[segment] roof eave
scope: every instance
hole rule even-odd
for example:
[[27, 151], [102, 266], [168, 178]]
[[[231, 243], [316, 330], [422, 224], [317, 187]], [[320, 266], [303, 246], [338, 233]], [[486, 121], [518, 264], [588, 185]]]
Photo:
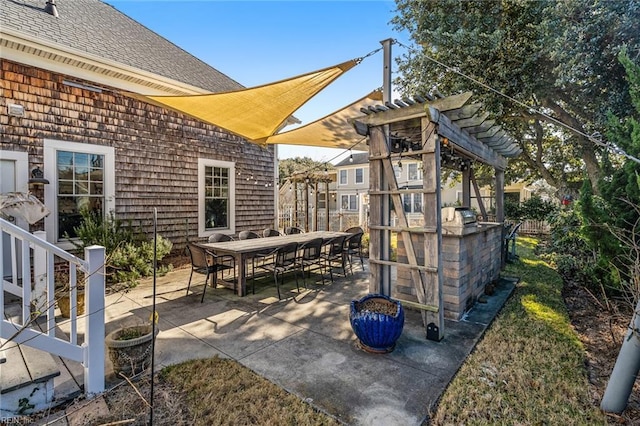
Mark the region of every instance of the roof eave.
[[3, 28], [0, 31], [0, 50], [2, 58], [34, 66], [39, 66], [54, 71], [128, 91], [150, 95], [176, 94], [181, 95], [209, 93], [207, 90], [153, 73], [100, 57], [73, 48], [37, 38], [11, 29]]

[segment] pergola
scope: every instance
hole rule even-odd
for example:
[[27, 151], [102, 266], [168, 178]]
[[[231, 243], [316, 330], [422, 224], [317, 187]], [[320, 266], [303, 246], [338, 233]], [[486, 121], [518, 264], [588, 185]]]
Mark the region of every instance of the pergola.
[[[500, 259], [495, 259], [495, 251], [487, 268], [494, 270], [502, 264], [504, 171], [507, 165], [507, 158], [517, 156], [521, 151], [511, 138], [485, 113], [480, 113], [481, 103], [468, 103], [473, 95], [469, 92], [447, 97], [428, 95], [399, 100], [361, 109], [365, 115], [353, 119], [357, 133], [369, 137], [370, 169], [370, 292], [391, 295], [391, 267], [408, 270], [417, 302], [403, 300], [405, 304], [421, 309], [428, 339], [440, 341], [444, 335], [443, 232], [441, 210], [441, 167], [454, 167], [461, 171], [463, 183], [463, 204], [470, 206], [472, 183], [475, 189], [477, 201], [481, 199], [472, 168], [472, 163], [484, 163], [494, 168], [496, 184], [496, 225], [486, 227], [500, 233], [498, 238], [493, 238], [493, 244], [499, 244]], [[392, 163], [406, 157], [421, 159], [423, 167], [423, 186], [417, 189], [399, 187]], [[424, 226], [409, 226], [404, 210], [401, 195], [413, 193], [423, 194]], [[406, 261], [390, 260], [391, 233], [397, 233], [406, 253]], [[399, 220], [395, 227], [389, 221], [391, 208]], [[480, 203], [483, 216], [486, 221], [486, 212]], [[491, 278], [495, 273], [486, 275], [486, 279]], [[456, 241], [467, 237], [461, 236]]]
[[[315, 214], [314, 223], [318, 223], [318, 202], [320, 190], [324, 190], [326, 203], [325, 204], [325, 229], [329, 231], [329, 187], [330, 183], [335, 182], [336, 178], [335, 172], [311, 170], [312, 171], [296, 172], [291, 175], [285, 185], [295, 186], [293, 202], [295, 206], [293, 213], [297, 216], [297, 208], [299, 201], [302, 201], [304, 205], [305, 218], [304, 229], [306, 233], [310, 231], [309, 217], [310, 203], [311, 205], [310, 194], [310, 188], [314, 198], [313, 206], [316, 206], [313, 213]], [[298, 200], [298, 185], [302, 185], [304, 192], [301, 200]], [[297, 222], [297, 217], [294, 217], [294, 222]]]

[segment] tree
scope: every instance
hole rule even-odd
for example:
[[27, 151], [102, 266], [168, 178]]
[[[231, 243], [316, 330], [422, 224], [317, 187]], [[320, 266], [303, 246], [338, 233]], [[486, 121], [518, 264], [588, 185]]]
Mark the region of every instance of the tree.
[[289, 177], [296, 173], [313, 172], [318, 172], [323, 171], [326, 169], [334, 169], [333, 165], [329, 163], [319, 162], [307, 157], [297, 157], [290, 159], [279, 160], [279, 183], [281, 184]]
[[[584, 171], [595, 189], [602, 174], [604, 154], [597, 135], [604, 132], [609, 112], [621, 117], [631, 104], [624, 68], [616, 57], [624, 45], [637, 57], [640, 53], [640, 4], [639, 0], [617, 1], [519, 1], [397, 0], [398, 15], [392, 21], [397, 29], [407, 29], [420, 48], [412, 49], [398, 60], [400, 76], [396, 81], [400, 91], [407, 95], [431, 91], [434, 86], [444, 94], [472, 90], [479, 94], [487, 109], [497, 115], [504, 129], [514, 136], [524, 150], [521, 156], [512, 163], [512, 167], [533, 171], [533, 178], [542, 177], [563, 193], [575, 194], [582, 183], [580, 177]], [[475, 78], [512, 98], [517, 103], [463, 77], [459, 73]], [[579, 132], [570, 131], [558, 123], [568, 125]], [[433, 60], [449, 66], [438, 65]]]

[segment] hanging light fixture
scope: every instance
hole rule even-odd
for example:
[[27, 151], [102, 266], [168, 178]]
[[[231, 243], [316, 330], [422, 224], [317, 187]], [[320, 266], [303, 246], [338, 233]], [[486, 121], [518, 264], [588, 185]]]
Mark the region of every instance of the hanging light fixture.
[[38, 166], [32, 170], [31, 173], [31, 177], [29, 180], [29, 184], [42, 185], [51, 183], [46, 179], [44, 178], [44, 174], [42, 170]]
[[350, 155], [349, 160], [350, 163], [353, 163], [353, 156], [351, 148], [349, 151], [350, 151]]

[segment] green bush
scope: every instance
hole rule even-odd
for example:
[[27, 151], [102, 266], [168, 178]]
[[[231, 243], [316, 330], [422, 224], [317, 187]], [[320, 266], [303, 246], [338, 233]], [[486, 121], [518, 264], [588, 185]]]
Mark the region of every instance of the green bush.
[[526, 219], [535, 220], [548, 220], [549, 217], [558, 211], [558, 206], [552, 202], [544, 200], [538, 195], [534, 194], [528, 199], [520, 203], [509, 198], [505, 198], [504, 205], [505, 216], [510, 219], [516, 221], [521, 221]]
[[[134, 230], [130, 223], [125, 223], [114, 218], [112, 213], [105, 219], [94, 212], [82, 211], [83, 222], [75, 230], [78, 239], [70, 240], [78, 250], [82, 250], [89, 245], [100, 245], [105, 247], [106, 255], [106, 281], [108, 285], [122, 284], [129, 288], [137, 285], [139, 279], [153, 274], [153, 244], [144, 233]], [[172, 243], [158, 234], [157, 238], [156, 257], [158, 262], [172, 250]], [[170, 270], [171, 266], [157, 269], [159, 273], [163, 274]]]

